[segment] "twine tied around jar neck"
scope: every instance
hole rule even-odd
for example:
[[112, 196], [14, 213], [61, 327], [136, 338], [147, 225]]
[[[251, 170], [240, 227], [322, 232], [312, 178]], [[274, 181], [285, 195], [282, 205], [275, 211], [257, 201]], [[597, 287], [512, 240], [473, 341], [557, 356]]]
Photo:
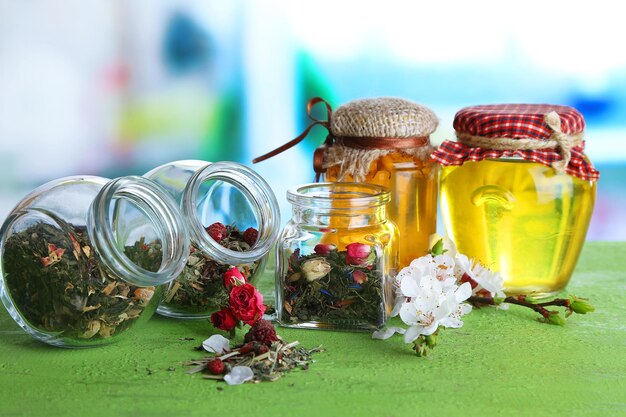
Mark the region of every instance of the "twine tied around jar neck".
[[572, 148], [581, 145], [583, 140], [583, 133], [569, 134], [563, 133], [561, 129], [561, 121], [557, 112], [552, 111], [544, 115], [544, 121], [548, 127], [552, 130], [552, 134], [548, 139], [544, 140], [533, 139], [529, 138], [515, 139], [500, 137], [493, 137], [477, 136], [461, 132], [456, 134], [458, 142], [471, 147], [477, 147], [496, 150], [529, 150], [556, 149], [561, 156], [561, 160], [554, 161], [551, 165], [558, 173], [564, 173], [571, 160], [571, 152]]
[[[334, 136], [331, 131], [332, 109], [329, 103], [320, 97], [314, 97], [307, 102], [306, 111], [308, 116], [313, 122], [298, 136], [285, 144], [267, 153], [252, 160], [254, 164], [275, 156], [296, 145], [306, 138], [313, 127], [319, 125], [325, 128], [328, 132], [326, 139], [314, 152], [313, 159], [313, 166], [315, 173], [315, 182], [319, 181], [322, 174], [331, 166], [342, 165], [342, 172], [351, 173], [356, 182], [362, 181], [372, 161], [384, 154], [397, 149], [404, 150], [425, 149], [419, 153], [429, 154], [432, 150], [429, 144], [429, 136], [401, 137], [392, 137], [356, 136], [344, 137]], [[326, 120], [321, 120], [313, 117], [311, 113], [314, 106], [319, 103], [324, 103], [327, 114]], [[366, 158], [362, 157], [363, 150], [371, 154]], [[331, 148], [335, 152], [328, 152]]]

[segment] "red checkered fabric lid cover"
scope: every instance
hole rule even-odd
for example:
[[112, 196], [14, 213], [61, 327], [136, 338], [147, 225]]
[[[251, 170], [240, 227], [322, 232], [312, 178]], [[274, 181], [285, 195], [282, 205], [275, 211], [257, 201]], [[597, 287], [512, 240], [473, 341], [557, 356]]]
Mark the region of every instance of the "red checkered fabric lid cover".
[[[500, 105], [482, 105], [463, 108], [456, 114], [453, 125], [459, 138], [458, 142], [446, 141], [431, 155], [432, 159], [445, 166], [462, 164], [466, 161], [477, 161], [505, 157], [516, 157], [550, 166], [563, 159], [557, 148], [527, 149], [516, 149], [517, 140], [521, 139], [520, 143], [532, 140], [549, 142], [553, 138], [554, 130], [545, 121], [546, 114], [556, 112], [560, 121], [560, 131], [564, 134], [580, 140], [570, 150], [571, 159], [564, 170], [568, 174], [576, 176], [582, 179], [594, 181], [599, 179], [599, 173], [584, 154], [584, 143], [580, 138], [585, 127], [585, 122], [582, 114], [572, 107], [541, 104], [504, 104]], [[471, 139], [481, 140], [482, 146], [472, 145]], [[504, 142], [514, 144], [508, 150]], [[491, 140], [495, 149], [488, 147]], [[535, 145], [541, 147], [540, 142]]]

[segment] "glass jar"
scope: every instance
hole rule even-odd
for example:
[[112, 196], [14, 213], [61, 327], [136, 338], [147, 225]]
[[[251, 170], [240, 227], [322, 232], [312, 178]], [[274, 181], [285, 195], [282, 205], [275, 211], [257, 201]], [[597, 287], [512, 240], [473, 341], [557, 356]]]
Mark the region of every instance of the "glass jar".
[[438, 119], [431, 109], [411, 101], [398, 98], [371, 98], [351, 101], [337, 108], [330, 119], [330, 131], [333, 139], [324, 153], [322, 166], [326, 173], [321, 176], [327, 181], [348, 181], [365, 182], [386, 187], [390, 190], [391, 200], [388, 206], [388, 216], [397, 226], [400, 234], [399, 247], [399, 267], [408, 266], [411, 261], [426, 254], [429, 249], [429, 236], [436, 232], [438, 166], [430, 161], [429, 156], [433, 149], [429, 137], [438, 126]]
[[[438, 166], [426, 160], [396, 151], [380, 157], [371, 163], [368, 171], [362, 181], [368, 183], [383, 186], [390, 190], [391, 199], [387, 209], [389, 218], [397, 225], [400, 236], [407, 237], [399, 240], [399, 268], [409, 265], [411, 261], [425, 255], [429, 249], [429, 237], [436, 232]], [[327, 181], [336, 182], [340, 178], [344, 181], [355, 181], [354, 177], [348, 174], [342, 177], [340, 167], [334, 166], [327, 169], [326, 174], [321, 177]]]
[[[397, 225], [400, 236], [399, 245], [399, 267], [408, 266], [412, 260], [427, 254], [429, 250], [429, 238], [436, 230], [438, 165], [431, 162], [429, 157], [434, 148], [430, 145], [430, 136], [438, 127], [438, 119], [431, 109], [408, 100], [397, 98], [375, 98], [354, 100], [339, 107], [333, 112], [329, 103], [319, 97], [313, 97], [307, 104], [307, 112], [313, 123], [300, 135], [284, 145], [252, 161], [256, 163], [272, 157], [301, 142], [315, 125], [321, 125], [329, 131], [327, 139], [314, 153], [313, 163], [317, 181], [321, 179], [331, 182], [363, 182], [384, 186], [391, 191], [391, 199], [388, 208], [389, 218]], [[324, 103], [327, 113], [327, 120], [319, 120], [312, 116], [313, 107], [319, 103]]]
[[11, 212], [0, 230], [0, 298], [14, 320], [32, 337], [52, 345], [68, 347], [82, 347], [98, 345], [114, 341], [140, 323], [149, 319], [156, 309], [161, 296], [160, 286], [172, 280], [183, 269], [189, 250], [187, 233], [175, 202], [161, 187], [143, 177], [125, 177], [114, 180], [91, 176], [56, 179], [36, 189], [23, 199]]
[[[503, 276], [506, 294], [534, 294], [541, 297], [556, 294], [566, 286], [571, 276], [584, 243], [594, 204], [598, 174], [584, 154], [584, 144], [581, 137], [584, 126], [582, 115], [573, 108], [562, 106], [532, 105], [497, 105], [491, 106], [475, 106], [463, 109], [454, 118], [459, 143], [446, 143], [432, 156], [444, 165], [441, 176], [441, 207], [446, 230], [457, 245], [460, 252], [477, 259]], [[566, 155], [558, 141], [573, 145]]]
[[315, 183], [301, 186], [287, 192], [287, 198], [293, 207], [293, 216], [284, 229], [277, 245], [276, 293], [277, 319], [282, 326], [304, 328], [363, 330], [378, 329], [386, 323], [392, 304], [392, 277], [396, 274], [398, 250], [396, 226], [387, 218], [386, 207], [390, 200], [390, 193], [380, 186], [362, 183]]
[[234, 268], [237, 275], [254, 284], [257, 278], [263, 274], [268, 254], [278, 238], [280, 223], [279, 207], [274, 194], [269, 185], [256, 173], [243, 165], [233, 162], [210, 163], [205, 161], [189, 160], [172, 162], [153, 169], [144, 175], [165, 188], [179, 204], [191, 239], [189, 256], [187, 264], [179, 276], [166, 286], [164, 298], [156, 311], [161, 315], [179, 318], [205, 318], [222, 307], [229, 295], [223, 276]]

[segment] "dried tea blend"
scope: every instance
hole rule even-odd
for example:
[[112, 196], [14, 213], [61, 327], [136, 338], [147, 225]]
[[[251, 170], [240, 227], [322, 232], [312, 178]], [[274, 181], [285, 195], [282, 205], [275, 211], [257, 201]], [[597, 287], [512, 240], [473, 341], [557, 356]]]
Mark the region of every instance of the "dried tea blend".
[[385, 322], [383, 299], [383, 273], [376, 251], [369, 245], [355, 243], [349, 245], [346, 251], [338, 251], [331, 245], [317, 245], [314, 254], [301, 256], [299, 248], [295, 250], [289, 258], [288, 271], [282, 281], [283, 301], [281, 322], [286, 325], [290, 323], [297, 324], [301, 322], [320, 322], [349, 321], [370, 323], [373, 327], [381, 326]]
[[[199, 314], [207, 314], [220, 309], [222, 305], [227, 304], [230, 291], [224, 286], [224, 274], [233, 267], [216, 261], [192, 244], [190, 248], [190, 255], [186, 265], [181, 274], [171, 283], [166, 291], [164, 299], [160, 307], [180, 313]], [[234, 226], [215, 223], [206, 228], [208, 234], [222, 246], [236, 252], [242, 252], [249, 251], [256, 241], [258, 236], [256, 229], [249, 228], [242, 232]], [[236, 266], [247, 282], [260, 264], [260, 260], [253, 263]]]
[[[299, 347], [298, 341], [288, 343], [277, 335], [273, 325], [269, 321], [259, 320], [245, 335], [243, 344], [238, 345], [231, 349], [227, 340], [219, 335], [215, 335], [205, 341], [198, 350], [209, 350], [213, 355], [202, 359], [185, 362], [185, 366], [194, 366], [186, 373], [191, 374], [202, 372], [204, 379], [223, 380], [232, 385], [240, 384], [244, 382], [273, 382], [279, 379], [286, 373], [296, 368], [307, 370], [313, 361], [312, 354], [324, 351], [321, 346], [310, 349]], [[218, 349], [216, 345], [222, 345]], [[214, 338], [218, 339], [212, 342]]]
[[[37, 223], [22, 231], [11, 235], [6, 241], [2, 260], [6, 289], [23, 318], [39, 332], [56, 333], [55, 337], [85, 341], [109, 338], [122, 332], [134, 324], [145, 311], [150, 315], [156, 307], [161, 292], [153, 287], [138, 287], [111, 275], [91, 244], [85, 226], [69, 226], [69, 232], [45, 223]], [[125, 255], [143, 269], [153, 272], [158, 271], [162, 260], [161, 242], [157, 241], [148, 243], [143, 238], [124, 248]]]

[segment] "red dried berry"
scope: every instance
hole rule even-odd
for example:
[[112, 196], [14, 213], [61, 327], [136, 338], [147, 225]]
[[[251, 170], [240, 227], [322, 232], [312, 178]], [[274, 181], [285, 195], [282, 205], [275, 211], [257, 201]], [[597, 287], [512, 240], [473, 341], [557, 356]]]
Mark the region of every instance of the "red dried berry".
[[278, 338], [274, 327], [269, 321], [261, 319], [255, 323], [244, 337], [244, 342], [248, 343], [256, 341], [264, 344], [270, 346], [273, 342], [278, 340]]
[[225, 365], [223, 361], [218, 358], [216, 358], [207, 363], [207, 370], [212, 374], [216, 375], [223, 374], [225, 369]]
[[225, 238], [227, 234], [227, 230], [225, 226], [221, 223], [220, 222], [216, 222], [207, 227], [206, 230], [210, 237], [217, 242], [219, 242]]
[[243, 232], [243, 238], [245, 242], [252, 246], [255, 244], [258, 239], [258, 232], [255, 228], [250, 227]]

